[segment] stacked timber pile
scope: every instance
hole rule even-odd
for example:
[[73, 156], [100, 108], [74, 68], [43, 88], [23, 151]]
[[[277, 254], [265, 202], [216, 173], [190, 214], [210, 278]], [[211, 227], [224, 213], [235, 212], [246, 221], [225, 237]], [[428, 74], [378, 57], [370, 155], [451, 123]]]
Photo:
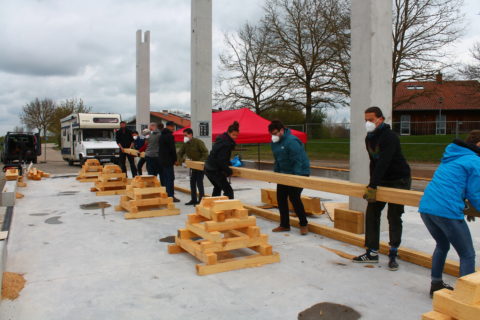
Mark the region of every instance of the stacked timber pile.
[[93, 188], [91, 188], [91, 191], [96, 193], [97, 196], [108, 195], [116, 195], [125, 194], [128, 181], [125, 173], [122, 172], [121, 168], [117, 165], [105, 165], [102, 170]]
[[185, 229], [179, 229], [174, 245], [170, 245], [168, 249], [170, 254], [184, 252], [188, 252], [204, 263], [196, 265], [197, 275], [204, 275], [251, 267], [255, 267], [280, 261], [279, 254], [272, 251], [272, 246], [268, 244], [268, 236], [260, 233], [260, 229], [256, 224], [256, 218], [248, 215], [248, 211], [239, 200], [230, 200], [226, 197], [203, 198], [200, 204], [196, 206], [196, 213], [188, 215]]
[[453, 291], [445, 289], [435, 292], [433, 299], [433, 311], [423, 314], [422, 319], [425, 320], [452, 320], [456, 319], [469, 320], [476, 320], [480, 319], [480, 271], [472, 274], [459, 278]]
[[14, 181], [19, 179], [19, 170], [16, 168], [7, 168], [5, 172], [5, 179], [8, 181]]
[[46, 178], [50, 177], [50, 174], [44, 172], [44, 171], [34, 168], [30, 168], [27, 173], [27, 178], [30, 180], [41, 180], [42, 178]]
[[119, 205], [115, 209], [118, 211], [128, 211], [124, 214], [125, 219], [131, 219], [155, 217], [175, 215], [180, 214], [180, 210], [174, 206], [173, 197], [168, 197], [165, 187], [161, 187], [158, 178], [155, 176], [136, 176], [126, 188], [126, 192], [124, 196], [121, 197]]
[[95, 159], [87, 159], [85, 163], [83, 165], [76, 179], [80, 181], [81, 182], [93, 182], [97, 181], [98, 177], [101, 173], [103, 169], [103, 168], [99, 160]]

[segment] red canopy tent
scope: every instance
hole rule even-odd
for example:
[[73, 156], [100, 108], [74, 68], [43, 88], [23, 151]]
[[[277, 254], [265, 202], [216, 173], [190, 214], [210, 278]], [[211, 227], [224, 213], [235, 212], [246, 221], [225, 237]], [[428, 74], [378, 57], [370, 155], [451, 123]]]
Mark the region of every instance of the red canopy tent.
[[[236, 142], [238, 144], [248, 144], [271, 143], [271, 136], [268, 131], [268, 126], [270, 121], [258, 115], [247, 108], [243, 108], [243, 109], [214, 112], [212, 115], [212, 141], [216, 140], [217, 136], [227, 131], [228, 126], [235, 121], [238, 121], [240, 125], [240, 132]], [[305, 144], [307, 140], [307, 135], [303, 132], [291, 129], [292, 134], [296, 135]], [[183, 141], [183, 128], [174, 132], [175, 141], [179, 142]]]

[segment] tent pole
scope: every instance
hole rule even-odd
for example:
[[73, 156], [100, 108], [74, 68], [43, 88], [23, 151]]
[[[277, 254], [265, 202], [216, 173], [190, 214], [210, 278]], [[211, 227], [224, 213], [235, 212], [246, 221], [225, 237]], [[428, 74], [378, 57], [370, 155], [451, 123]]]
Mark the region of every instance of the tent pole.
[[258, 148], [257, 147], [258, 154], [258, 158], [257, 167], [259, 171], [260, 169], [260, 144], [257, 144]]

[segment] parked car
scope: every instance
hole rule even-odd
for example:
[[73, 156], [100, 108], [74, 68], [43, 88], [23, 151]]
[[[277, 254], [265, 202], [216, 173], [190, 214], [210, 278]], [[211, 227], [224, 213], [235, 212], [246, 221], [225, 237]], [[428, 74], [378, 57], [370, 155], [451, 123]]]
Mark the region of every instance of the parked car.
[[41, 155], [41, 142], [40, 135], [36, 133], [7, 132], [7, 133], [4, 139], [2, 152], [1, 153], [1, 161], [5, 164], [11, 164], [15, 162], [23, 162], [28, 163], [30, 162], [37, 163], [37, 157]]

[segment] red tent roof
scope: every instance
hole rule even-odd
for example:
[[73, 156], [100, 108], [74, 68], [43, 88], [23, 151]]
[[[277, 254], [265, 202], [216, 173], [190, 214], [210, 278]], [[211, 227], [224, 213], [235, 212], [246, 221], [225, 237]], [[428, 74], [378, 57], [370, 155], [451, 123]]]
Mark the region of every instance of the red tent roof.
[[[212, 115], [212, 129], [213, 133], [212, 138], [214, 142], [217, 136], [227, 131], [228, 126], [235, 121], [238, 121], [240, 125], [240, 133], [235, 143], [242, 144], [271, 143], [271, 136], [268, 131], [268, 126], [270, 121], [258, 115], [247, 108], [243, 108], [243, 109], [214, 112]], [[291, 129], [292, 134], [296, 135], [305, 144], [307, 140], [307, 135], [303, 132]], [[175, 141], [179, 142], [183, 140], [183, 128], [174, 132]]]

